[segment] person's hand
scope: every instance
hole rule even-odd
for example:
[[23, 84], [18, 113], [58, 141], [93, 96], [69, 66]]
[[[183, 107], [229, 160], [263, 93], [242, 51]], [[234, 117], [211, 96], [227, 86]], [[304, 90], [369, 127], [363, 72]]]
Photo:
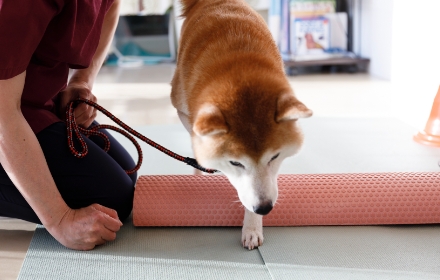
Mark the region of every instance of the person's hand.
[[[71, 81], [67, 86], [64, 91], [59, 93], [59, 114], [64, 121], [66, 118], [66, 109], [69, 103], [79, 98], [87, 99], [92, 101], [96, 103], [97, 99], [92, 93], [86, 82], [81, 82]], [[80, 103], [74, 110], [74, 114], [76, 121], [78, 125], [84, 128], [88, 128], [92, 123], [96, 117], [97, 113], [97, 109], [84, 103]]]
[[87, 207], [79, 209], [69, 209], [65, 212], [60, 221], [59, 224], [47, 227], [46, 228], [56, 240], [66, 247], [75, 250], [90, 250], [97, 246], [109, 241], [113, 241], [116, 237], [116, 233], [122, 225], [121, 221], [119, 219], [116, 211], [98, 204], [93, 204]]

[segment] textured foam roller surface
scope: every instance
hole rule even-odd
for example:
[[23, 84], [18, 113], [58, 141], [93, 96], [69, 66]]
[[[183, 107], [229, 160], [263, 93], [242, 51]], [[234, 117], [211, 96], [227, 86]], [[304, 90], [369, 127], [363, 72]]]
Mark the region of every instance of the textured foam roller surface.
[[[433, 224], [440, 223], [440, 173], [427, 172], [425, 173], [388, 173], [279, 175], [278, 180], [279, 195], [275, 207], [264, 219], [264, 226], [344, 225], [416, 224]], [[235, 190], [224, 175], [162, 175], [160, 176], [140, 176], [137, 183], [134, 197], [133, 220], [135, 226], [241, 226], [244, 212]]]

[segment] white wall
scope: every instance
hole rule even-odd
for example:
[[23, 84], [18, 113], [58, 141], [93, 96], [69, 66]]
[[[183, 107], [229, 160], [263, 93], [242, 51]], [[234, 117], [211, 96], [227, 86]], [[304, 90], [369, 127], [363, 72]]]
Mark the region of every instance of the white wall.
[[408, 123], [420, 129], [424, 127], [432, 107], [433, 101], [440, 84], [440, 21], [437, 16], [440, 9], [440, 1], [436, 0], [355, 0], [360, 15], [360, 22], [355, 24], [354, 29], [355, 43], [354, 50], [361, 55], [371, 59], [370, 72], [372, 76], [391, 81], [391, 94], [395, 97], [393, 103], [388, 107]]
[[439, 17], [440, 5], [440, 1], [436, 0], [419, 0], [415, 1], [405, 0], [394, 1], [393, 29], [392, 76], [392, 80], [401, 81], [412, 79], [427, 81], [431, 80], [440, 85], [440, 22]]
[[355, 22], [355, 51], [362, 55], [371, 59], [370, 73], [374, 76], [390, 80], [427, 79], [433, 79], [440, 83], [440, 32], [440, 20], [437, 20], [440, 9], [440, 0], [355, 0], [356, 12], [360, 5], [360, 15], [361, 19], [359, 25]]
[[393, 18], [392, 67], [391, 80], [400, 99], [400, 113], [407, 115], [408, 119], [414, 119], [418, 124], [418, 128], [423, 128], [431, 110], [434, 99], [440, 84], [440, 22], [438, 16], [440, 9], [440, 1], [436, 0], [419, 0], [415, 1], [405, 0], [395, 0], [394, 5]]
[[[355, 11], [359, 11], [357, 5], [360, 5], [360, 26], [355, 24], [354, 28], [355, 32], [354, 37], [360, 39], [355, 41], [354, 50], [363, 56], [371, 59], [370, 68], [370, 73], [374, 76], [385, 79], [390, 80], [392, 75], [391, 65], [393, 27], [393, 12], [394, 0], [359, 0], [355, 5]], [[360, 36], [356, 33], [360, 31]], [[359, 14], [355, 13], [355, 17]]]

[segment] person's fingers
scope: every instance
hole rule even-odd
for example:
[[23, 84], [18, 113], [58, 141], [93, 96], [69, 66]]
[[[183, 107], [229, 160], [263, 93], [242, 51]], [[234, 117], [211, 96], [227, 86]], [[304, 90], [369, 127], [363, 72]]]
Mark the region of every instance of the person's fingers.
[[95, 119], [97, 115], [97, 109], [84, 103], [80, 103], [76, 108], [74, 113], [77, 124], [83, 126], [81, 127], [87, 128], [92, 124]]
[[97, 97], [91, 93], [91, 96], [89, 97], [92, 102], [93, 100], [93, 102], [97, 103]]
[[113, 209], [95, 203], [91, 206], [95, 208], [95, 209], [100, 211], [106, 214], [115, 219], [119, 220], [119, 218], [117, 213], [118, 212]]
[[81, 88], [80, 90], [77, 90], [77, 94], [76, 94], [77, 96], [75, 97], [80, 98], [94, 101], [92, 100], [93, 96], [92, 98], [93, 95], [90, 90], [85, 88]]
[[96, 245], [94, 244], [83, 244], [72, 246], [68, 246], [64, 244], [62, 244], [68, 248], [75, 250], [86, 251], [88, 251], [94, 249]]
[[115, 219], [108, 216], [107, 216], [106, 220], [103, 225], [105, 228], [113, 232], [116, 232], [120, 230], [121, 226], [121, 225], [120, 221]]
[[101, 233], [101, 239], [105, 241], [112, 241], [116, 239], [116, 232], [106, 229], [103, 229]]
[[91, 112], [85, 112], [82, 114], [78, 116], [75, 116], [76, 122], [78, 125], [84, 128], [89, 128], [90, 126], [96, 118], [97, 114], [96, 110], [95, 109]]
[[85, 211], [90, 213], [87, 215], [91, 218], [91, 222], [88, 226], [87, 235], [89, 237], [85, 237], [84, 242], [89, 245], [99, 245], [103, 244], [108, 241], [112, 241], [116, 239], [116, 233], [120, 228], [120, 222], [111, 217], [105, 213], [99, 210], [95, 206], [91, 206]]
[[103, 244], [103, 241], [112, 241], [116, 239], [116, 232], [120, 230], [121, 224], [119, 220], [109, 216], [109, 215], [105, 213], [100, 211], [95, 208], [95, 210], [99, 212], [99, 217], [97, 221], [96, 221], [99, 225], [99, 230], [96, 232], [94, 232], [95, 236], [99, 239], [94, 243], [97, 245]]
[[111, 240], [106, 240], [102, 238], [98, 238], [96, 242], [94, 242], [95, 247], [96, 246], [105, 244], [107, 241], [113, 241]]
[[87, 104], [83, 103], [79, 103], [75, 109], [74, 111], [74, 115], [77, 121], [77, 122], [82, 119], [87, 118], [87, 113], [89, 109], [89, 106]]
[[122, 224], [117, 215], [116, 211], [113, 210], [105, 207], [98, 204], [94, 204], [93, 207], [96, 210], [101, 212], [102, 214], [103, 219], [100, 221], [106, 229], [115, 232], [119, 231]]
[[[88, 100], [91, 100], [93, 95], [90, 91], [86, 89], [82, 89], [77, 91], [76, 98], [80, 98]], [[77, 106], [76, 111], [78, 111], [78, 115], [81, 115], [89, 110], [90, 110], [90, 106], [85, 103], [81, 103]], [[76, 117], [78, 117], [77, 115]]]

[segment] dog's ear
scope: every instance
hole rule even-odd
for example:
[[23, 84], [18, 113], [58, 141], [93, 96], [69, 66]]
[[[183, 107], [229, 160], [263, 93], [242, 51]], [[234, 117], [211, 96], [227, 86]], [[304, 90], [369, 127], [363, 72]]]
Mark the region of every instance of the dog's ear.
[[277, 101], [277, 106], [275, 118], [276, 122], [281, 122], [291, 120], [295, 120], [299, 118], [306, 118], [312, 116], [313, 112], [297, 99], [293, 94], [289, 93], [285, 93], [280, 96]]
[[228, 132], [228, 127], [226, 123], [225, 119], [222, 113], [218, 107], [212, 104], [203, 104], [197, 113], [193, 127], [193, 131], [199, 136], [209, 136]]

